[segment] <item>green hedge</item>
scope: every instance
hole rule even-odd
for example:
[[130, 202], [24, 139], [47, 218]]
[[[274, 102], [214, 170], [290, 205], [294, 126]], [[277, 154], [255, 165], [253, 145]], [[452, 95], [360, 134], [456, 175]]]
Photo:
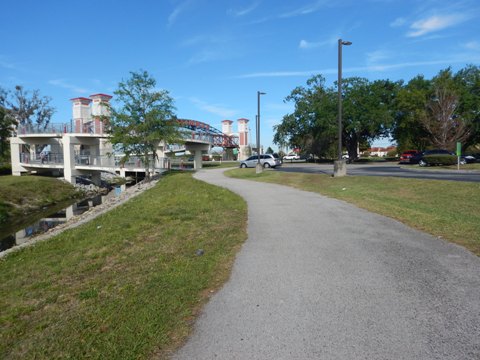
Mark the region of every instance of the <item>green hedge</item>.
[[9, 163], [4, 163], [0, 164], [0, 175], [11, 175], [11, 164]]
[[453, 155], [448, 155], [444, 154], [446, 155], [427, 155], [423, 157], [423, 159], [427, 164], [431, 166], [440, 165], [453, 165], [457, 164], [457, 156]]

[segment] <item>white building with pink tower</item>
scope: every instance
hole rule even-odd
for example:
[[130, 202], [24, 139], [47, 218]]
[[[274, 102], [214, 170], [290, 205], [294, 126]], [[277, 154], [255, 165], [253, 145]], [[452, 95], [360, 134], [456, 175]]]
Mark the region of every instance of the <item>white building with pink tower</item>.
[[75, 183], [79, 177], [88, 177], [99, 185], [102, 172], [114, 172], [123, 177], [135, 174], [141, 176], [147, 171], [153, 173], [169, 168], [176, 163], [177, 153], [193, 155], [194, 169], [202, 168], [202, 158], [214, 147], [222, 147], [229, 160], [233, 159], [242, 160], [250, 156], [248, 119], [237, 119], [238, 133], [233, 132], [233, 120], [222, 120], [222, 132], [207, 124], [196, 120], [176, 119], [179, 125], [184, 131], [180, 144], [169, 144], [159, 143], [156, 151], [157, 160], [146, 169], [141, 156], [131, 156], [125, 160], [122, 154], [117, 154], [109, 140], [108, 126], [110, 117], [109, 103], [113, 96], [100, 93], [84, 97], [71, 98], [72, 108], [72, 118], [70, 123], [50, 124], [44, 127], [29, 124], [17, 126], [16, 135], [10, 138], [12, 174], [19, 176], [26, 173], [39, 174], [50, 174], [56, 176], [63, 176], [68, 182]]
[[238, 145], [239, 145], [237, 160], [244, 160], [251, 155], [251, 147], [249, 144], [249, 129], [248, 124], [249, 120], [245, 118], [241, 118], [237, 120], [237, 125], [238, 131], [236, 134], [233, 130], [233, 120], [222, 120], [222, 132], [230, 136], [234, 135], [238, 137], [239, 141]]
[[72, 105], [72, 124], [50, 124], [45, 128], [36, 127], [31, 125], [19, 126], [15, 137], [10, 138], [12, 170], [12, 175], [20, 175], [24, 173], [63, 173], [65, 180], [74, 183], [77, 176], [89, 175], [95, 183], [100, 183], [100, 171], [112, 171], [115, 159], [106, 155], [112, 152], [112, 147], [108, 140], [108, 136], [105, 131], [110, 114], [108, 105], [112, 96], [104, 94], [93, 94], [89, 98], [79, 97], [71, 99]]

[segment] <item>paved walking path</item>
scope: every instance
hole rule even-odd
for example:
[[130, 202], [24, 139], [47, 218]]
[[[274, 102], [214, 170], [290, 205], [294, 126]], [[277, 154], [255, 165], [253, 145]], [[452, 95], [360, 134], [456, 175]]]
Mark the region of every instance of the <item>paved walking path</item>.
[[463, 249], [407, 227], [396, 221], [362, 210], [343, 202], [287, 187], [223, 177], [220, 169], [197, 172], [197, 178], [229, 189], [241, 195], [248, 203], [248, 239], [237, 257], [230, 280], [209, 302], [197, 322], [192, 336], [173, 359], [239, 359], [243, 360], [262, 359], [396, 359], [480, 359], [480, 259]]

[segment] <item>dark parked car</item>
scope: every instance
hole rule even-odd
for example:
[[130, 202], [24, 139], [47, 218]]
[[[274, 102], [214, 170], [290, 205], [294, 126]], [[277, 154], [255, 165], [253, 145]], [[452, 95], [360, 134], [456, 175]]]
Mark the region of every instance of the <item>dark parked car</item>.
[[410, 163], [413, 164], [418, 164], [421, 166], [427, 166], [429, 165], [428, 156], [453, 156], [455, 155], [451, 152], [447, 150], [443, 149], [435, 149], [433, 150], [427, 150], [419, 153], [415, 155], [410, 158]]
[[474, 163], [478, 160], [472, 155], [462, 155], [460, 161], [461, 164]]

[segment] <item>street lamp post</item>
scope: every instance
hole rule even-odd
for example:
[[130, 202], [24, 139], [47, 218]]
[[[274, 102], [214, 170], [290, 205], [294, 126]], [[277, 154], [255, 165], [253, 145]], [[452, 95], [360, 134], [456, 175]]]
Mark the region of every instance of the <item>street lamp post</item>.
[[352, 44], [352, 42], [339, 39], [338, 42], [338, 160], [334, 162], [334, 177], [342, 176], [346, 176], [346, 163], [342, 156], [342, 88], [342, 46], [344, 45], [348, 46]]
[[265, 95], [266, 93], [258, 91], [257, 92], [257, 102], [256, 131], [257, 152], [257, 159], [256, 172], [257, 174], [262, 172], [263, 168], [260, 161], [260, 97], [261, 95]]

